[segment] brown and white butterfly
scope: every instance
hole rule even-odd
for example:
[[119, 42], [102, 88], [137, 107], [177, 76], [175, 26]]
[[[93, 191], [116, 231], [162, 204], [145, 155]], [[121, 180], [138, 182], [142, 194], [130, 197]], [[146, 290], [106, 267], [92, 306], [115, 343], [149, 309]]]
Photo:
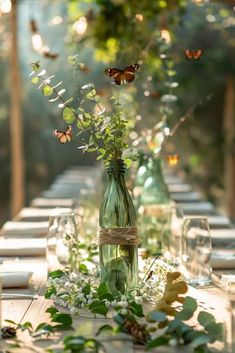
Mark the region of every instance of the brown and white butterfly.
[[63, 132], [64, 131], [55, 130], [53, 131], [53, 135], [58, 138], [58, 141], [63, 144], [71, 141], [72, 139], [72, 127], [70, 126], [68, 126], [66, 130]]
[[135, 77], [134, 74], [139, 68], [139, 64], [136, 63], [136, 64], [131, 65], [122, 70], [117, 68], [109, 68], [105, 70], [105, 74], [114, 79], [115, 84], [119, 85], [123, 83], [129, 83], [133, 81]]
[[202, 49], [194, 50], [186, 49], [184, 52], [186, 59], [190, 60], [192, 59], [199, 60], [202, 55], [203, 55], [203, 51]]

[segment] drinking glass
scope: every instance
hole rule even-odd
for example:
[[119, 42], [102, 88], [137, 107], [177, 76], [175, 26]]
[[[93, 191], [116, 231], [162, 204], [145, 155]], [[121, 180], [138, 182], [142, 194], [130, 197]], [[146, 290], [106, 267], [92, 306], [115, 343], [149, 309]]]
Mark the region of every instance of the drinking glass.
[[182, 228], [181, 243], [181, 270], [187, 282], [192, 285], [199, 286], [208, 285], [211, 281], [211, 274], [212, 270], [210, 261], [211, 257], [212, 250], [211, 239], [207, 218], [203, 217], [185, 217]]
[[74, 213], [63, 213], [58, 216], [58, 224], [56, 232], [57, 237], [56, 238], [56, 253], [57, 259], [61, 265], [69, 265], [73, 269], [77, 268], [78, 257], [77, 259], [78, 253], [78, 246], [77, 248], [78, 240], [78, 232], [77, 225]]
[[182, 208], [176, 204], [174, 204], [173, 206], [172, 204], [171, 219], [171, 230], [170, 247], [170, 251], [174, 260], [174, 262], [176, 265], [180, 263], [180, 245], [181, 239], [182, 227], [184, 219], [184, 214]]
[[57, 235], [57, 234], [59, 215], [58, 210], [55, 214], [49, 217], [49, 225], [47, 239], [46, 258], [47, 258], [48, 272], [50, 272], [60, 268], [61, 266], [57, 259], [56, 251]]

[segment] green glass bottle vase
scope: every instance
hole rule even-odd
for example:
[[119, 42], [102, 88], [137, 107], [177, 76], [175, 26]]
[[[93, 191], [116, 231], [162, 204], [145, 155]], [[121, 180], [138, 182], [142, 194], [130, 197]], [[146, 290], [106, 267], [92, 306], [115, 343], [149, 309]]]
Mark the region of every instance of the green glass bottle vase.
[[100, 212], [99, 223], [99, 246], [101, 277], [101, 281], [107, 284], [110, 293], [115, 294], [125, 293], [132, 289], [137, 287], [138, 283], [138, 234], [137, 221], [135, 209], [125, 183], [125, 166], [123, 160], [120, 159], [111, 161], [107, 171], [109, 176], [107, 188], [105, 192]]
[[151, 156], [148, 159], [147, 169], [144, 186], [140, 198], [140, 207], [139, 207], [141, 230], [143, 234], [143, 243], [146, 249], [150, 251], [152, 254], [161, 253], [169, 249], [170, 230], [171, 212], [171, 202], [168, 188], [165, 182], [162, 170], [162, 161], [160, 157], [155, 157]]

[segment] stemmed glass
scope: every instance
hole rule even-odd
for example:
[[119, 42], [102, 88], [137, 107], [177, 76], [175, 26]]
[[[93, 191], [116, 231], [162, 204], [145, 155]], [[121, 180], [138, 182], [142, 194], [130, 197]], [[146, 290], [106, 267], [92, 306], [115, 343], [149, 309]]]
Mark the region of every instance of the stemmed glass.
[[57, 213], [49, 218], [49, 229], [47, 239], [47, 252], [48, 272], [59, 268], [62, 266], [70, 264], [70, 265], [75, 266], [76, 260], [75, 249], [77, 249], [78, 235], [78, 225], [75, 216], [73, 212], [61, 213], [58, 211]]
[[199, 286], [208, 285], [211, 281], [211, 275], [212, 269], [210, 260], [211, 258], [212, 249], [210, 232], [208, 223], [207, 218], [203, 217], [185, 217], [182, 228], [181, 245], [181, 270], [187, 282], [192, 285]]

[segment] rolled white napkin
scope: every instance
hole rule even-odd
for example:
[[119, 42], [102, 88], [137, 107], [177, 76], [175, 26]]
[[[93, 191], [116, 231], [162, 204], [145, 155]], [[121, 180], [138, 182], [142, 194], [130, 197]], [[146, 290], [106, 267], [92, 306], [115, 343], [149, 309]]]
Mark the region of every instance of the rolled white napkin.
[[3, 226], [1, 232], [2, 235], [7, 236], [36, 236], [44, 236], [47, 234], [48, 230], [48, 221], [38, 222], [27, 222], [7, 221]]
[[217, 269], [235, 269], [235, 253], [231, 251], [221, 250], [217, 252], [215, 251], [213, 251], [211, 258], [211, 262], [212, 268]]
[[18, 215], [21, 219], [28, 218], [48, 218], [51, 216], [58, 215], [58, 214], [71, 212], [72, 209], [70, 208], [33, 208], [29, 207], [27, 208], [23, 208]]
[[181, 202], [177, 204], [183, 209], [183, 211], [186, 215], [190, 214], [191, 215], [204, 215], [212, 213], [214, 210], [214, 206], [209, 202], [195, 202], [193, 203], [189, 202], [181, 203]]
[[24, 257], [31, 256], [45, 256], [46, 252], [46, 239], [33, 239], [29, 238], [25, 239], [21, 238], [13, 239], [7, 239], [3, 238], [1, 239], [0, 240], [0, 256], [4, 257], [5, 256], [26, 256]]
[[2, 287], [5, 288], [14, 288], [27, 287], [29, 286], [32, 275], [32, 272], [24, 271], [21, 271], [17, 272], [0, 272], [0, 276], [2, 283]]
[[63, 198], [65, 199], [57, 198], [53, 198], [51, 199], [40, 197], [33, 199], [31, 203], [31, 206], [36, 207], [50, 208], [59, 207], [72, 207], [73, 202], [73, 198]]
[[233, 243], [233, 247], [235, 244], [235, 228], [231, 228], [233, 229], [211, 229], [210, 231], [213, 244], [214, 245], [228, 245]]

